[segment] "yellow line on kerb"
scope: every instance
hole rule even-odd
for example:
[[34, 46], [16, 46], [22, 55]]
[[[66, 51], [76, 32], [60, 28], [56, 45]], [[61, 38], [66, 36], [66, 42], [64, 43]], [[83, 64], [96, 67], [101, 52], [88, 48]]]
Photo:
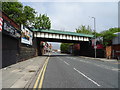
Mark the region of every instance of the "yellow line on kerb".
[[48, 63], [49, 57], [48, 58], [46, 62], [45, 69], [44, 67], [43, 73], [41, 77], [41, 78], [38, 88], [42, 88], [42, 86], [43, 82], [46, 69]]
[[[45, 71], [47, 66], [47, 64], [50, 57], [47, 58], [39, 74], [38, 77], [34, 85], [33, 90], [35, 90], [36, 88], [42, 88], [42, 83], [43, 83], [44, 75], [45, 74]], [[49, 52], [49, 56], [51, 55]], [[40, 81], [40, 84], [39, 84], [39, 81]], [[37, 87], [37, 86], [39, 86]], [[39, 85], [38, 84], [39, 84]]]
[[[45, 64], [44, 64], [41, 70], [35, 83], [33, 88], [37, 88], [38, 83], [41, 76], [43, 70], [45, 66]], [[46, 61], [45, 62], [46, 64]]]

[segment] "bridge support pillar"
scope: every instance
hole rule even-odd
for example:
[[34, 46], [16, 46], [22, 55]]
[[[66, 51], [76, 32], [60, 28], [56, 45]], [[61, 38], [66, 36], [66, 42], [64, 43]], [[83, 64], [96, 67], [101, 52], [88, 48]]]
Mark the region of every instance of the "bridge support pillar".
[[80, 44], [78, 43], [74, 43], [73, 48], [73, 53], [75, 56], [79, 56], [80, 48]]
[[40, 39], [36, 39], [37, 43], [37, 54], [38, 56], [42, 56], [42, 47], [40, 46], [41, 40]]
[[80, 56], [86, 56], [93, 57], [94, 55], [94, 50], [93, 50], [91, 45], [90, 42], [80, 42], [80, 53], [79, 51]]

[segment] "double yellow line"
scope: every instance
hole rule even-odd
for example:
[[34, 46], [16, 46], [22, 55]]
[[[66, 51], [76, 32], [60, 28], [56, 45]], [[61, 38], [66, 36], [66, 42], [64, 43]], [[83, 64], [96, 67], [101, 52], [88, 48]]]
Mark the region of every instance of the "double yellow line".
[[41, 89], [42, 87], [44, 76], [48, 62], [48, 61], [50, 57], [48, 57], [45, 62], [40, 72], [34, 85], [33, 90], [37, 90], [35, 89], [37, 88]]

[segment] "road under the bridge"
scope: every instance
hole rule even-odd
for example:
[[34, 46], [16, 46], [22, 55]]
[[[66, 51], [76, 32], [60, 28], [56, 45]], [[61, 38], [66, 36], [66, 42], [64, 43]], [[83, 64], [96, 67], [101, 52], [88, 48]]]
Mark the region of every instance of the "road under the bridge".
[[[38, 55], [42, 55], [41, 49], [42, 49], [40, 46], [40, 42], [42, 41], [51, 42], [55, 42], [66, 43], [70, 43], [79, 44], [80, 46], [80, 50], [78, 51], [78, 55], [86, 56], [90, 56], [93, 57], [94, 55], [94, 51], [91, 44], [92, 44], [91, 41], [78, 41], [66, 40], [54, 39], [40, 38], [36, 38], [37, 43]], [[89, 51], [89, 52], [88, 53], [88, 51]]]

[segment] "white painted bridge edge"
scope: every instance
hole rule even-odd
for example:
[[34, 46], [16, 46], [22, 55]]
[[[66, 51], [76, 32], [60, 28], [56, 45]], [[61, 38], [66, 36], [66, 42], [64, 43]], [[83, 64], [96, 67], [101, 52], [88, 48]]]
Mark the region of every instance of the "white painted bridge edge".
[[81, 41], [89, 41], [89, 38], [88, 37], [76, 36], [63, 34], [59, 34], [49, 33], [37, 32], [38, 33], [34, 33], [34, 37], [45, 38], [59, 39], [64, 40], [68, 40]]

